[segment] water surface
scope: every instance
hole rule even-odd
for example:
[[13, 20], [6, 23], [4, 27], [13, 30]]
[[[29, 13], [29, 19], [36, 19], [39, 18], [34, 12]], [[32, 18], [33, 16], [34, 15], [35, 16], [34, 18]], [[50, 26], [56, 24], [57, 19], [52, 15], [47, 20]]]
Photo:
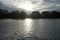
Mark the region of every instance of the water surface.
[[6, 19], [0, 20], [0, 40], [60, 40], [60, 19], [32, 19], [26, 18], [28, 19], [20, 20], [10, 19]]

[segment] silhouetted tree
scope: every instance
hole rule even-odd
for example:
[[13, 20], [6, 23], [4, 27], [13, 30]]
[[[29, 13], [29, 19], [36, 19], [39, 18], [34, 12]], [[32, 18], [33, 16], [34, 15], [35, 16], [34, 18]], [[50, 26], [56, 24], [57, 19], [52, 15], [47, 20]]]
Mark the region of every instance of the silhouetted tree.
[[26, 14], [24, 11], [18, 12], [20, 11], [14, 11], [10, 14], [12, 15], [11, 18], [26, 18], [27, 15]]
[[53, 18], [60, 18], [60, 12], [54, 11], [52, 11], [51, 16]]
[[11, 18], [18, 18], [18, 13], [20, 12], [16, 11], [14, 11], [10, 14], [11, 16]]
[[44, 18], [60, 18], [60, 12], [54, 11], [50, 12], [48, 11], [44, 11], [43, 13], [42, 11], [41, 17]]
[[60, 18], [60, 12], [56, 11], [50, 11], [52, 12], [48, 11], [43, 11], [40, 15], [40, 12], [38, 11], [33, 11], [32, 14], [27, 16], [26, 12], [22, 11], [18, 12], [20, 11], [13, 11], [9, 13], [7, 10], [4, 10], [0, 9], [0, 19], [11, 18], [17, 19], [20, 18], [18, 19], [22, 18], [20, 19], [25, 18], [31, 18], [35, 19], [42, 18]]
[[28, 16], [31, 18], [40, 18], [40, 12], [38, 11], [33, 11], [31, 15]]
[[27, 14], [23, 11], [20, 12], [20, 17], [22, 18], [26, 18], [27, 16]]
[[0, 18], [7, 18], [8, 16], [8, 12], [9, 11], [5, 10], [0, 9]]
[[51, 13], [52, 12], [47, 11], [43, 11], [41, 15], [42, 18], [49, 18]]

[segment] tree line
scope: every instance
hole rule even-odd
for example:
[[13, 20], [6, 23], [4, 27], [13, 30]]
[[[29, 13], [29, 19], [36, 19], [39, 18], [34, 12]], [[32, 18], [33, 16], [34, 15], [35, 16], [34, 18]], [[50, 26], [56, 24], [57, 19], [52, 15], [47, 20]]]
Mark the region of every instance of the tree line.
[[23, 11], [18, 12], [20, 11], [15, 11], [9, 12], [6, 10], [4, 10], [0, 9], [0, 19], [12, 18], [13, 19], [18, 19], [22, 18], [20, 19], [29, 18], [37, 19], [42, 18], [60, 18], [60, 12], [56, 11], [44, 11], [41, 13], [38, 11], [34, 11], [29, 15], [25, 14], [27, 13]]

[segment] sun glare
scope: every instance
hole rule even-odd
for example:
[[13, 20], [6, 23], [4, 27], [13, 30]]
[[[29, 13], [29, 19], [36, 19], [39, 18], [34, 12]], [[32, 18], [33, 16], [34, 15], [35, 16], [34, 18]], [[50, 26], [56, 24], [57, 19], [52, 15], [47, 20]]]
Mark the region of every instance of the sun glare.
[[33, 10], [32, 5], [30, 5], [26, 4], [21, 7], [24, 9], [29, 10]]
[[34, 11], [34, 9], [32, 8], [34, 8], [33, 4], [29, 3], [25, 3], [27, 2], [23, 3], [22, 4], [17, 6], [19, 8], [21, 8], [28, 11]]
[[26, 21], [23, 22], [25, 22], [24, 26], [25, 26], [24, 30], [25, 34], [26, 34], [30, 35], [28, 34], [33, 32], [31, 32], [33, 29], [32, 25], [33, 21], [33, 20], [28, 18], [24, 20]]

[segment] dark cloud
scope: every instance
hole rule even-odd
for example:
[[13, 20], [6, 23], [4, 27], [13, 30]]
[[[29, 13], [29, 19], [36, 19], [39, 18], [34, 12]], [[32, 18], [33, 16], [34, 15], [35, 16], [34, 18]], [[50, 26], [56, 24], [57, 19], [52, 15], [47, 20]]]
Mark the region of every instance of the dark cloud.
[[60, 0], [43, 0], [44, 2], [51, 3], [60, 3]]
[[0, 9], [8, 10], [10, 12], [14, 10], [13, 8], [8, 6], [4, 4], [0, 1]]

